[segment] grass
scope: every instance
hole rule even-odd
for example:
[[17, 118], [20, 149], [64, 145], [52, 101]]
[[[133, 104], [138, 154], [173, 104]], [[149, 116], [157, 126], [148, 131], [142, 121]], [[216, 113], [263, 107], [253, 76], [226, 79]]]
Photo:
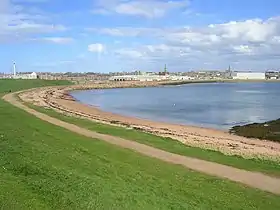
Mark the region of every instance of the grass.
[[250, 138], [254, 138], [270, 140], [272, 141], [279, 142], [280, 144], [280, 119], [276, 119], [278, 120], [269, 121], [264, 123], [255, 123], [242, 126], [236, 126], [231, 129], [230, 132], [238, 135], [243, 136]]
[[84, 128], [104, 134], [108, 134], [139, 142], [148, 145], [167, 151], [178, 154], [210, 161], [220, 163], [226, 165], [232, 166], [237, 168], [261, 172], [275, 176], [280, 177], [280, 162], [258, 159], [245, 159], [241, 157], [237, 156], [228, 156], [216, 151], [212, 151], [204, 149], [193, 147], [187, 146], [180, 142], [172, 139], [168, 138], [161, 137], [140, 131], [133, 129], [126, 129], [121, 127], [115, 126], [94, 122], [89, 120], [76, 117], [68, 116], [57, 112], [51, 109], [47, 109], [29, 104], [32, 108], [37, 110], [50, 116], [57, 118], [66, 122], [72, 123]]
[[[280, 208], [279, 196], [246, 187], [242, 185], [191, 171], [179, 166], [168, 164], [158, 160], [142, 156], [134, 152], [111, 145], [99, 140], [87, 138], [40, 120], [0, 99], [0, 115], [1, 119], [0, 134], [0, 146], [1, 150], [0, 157], [0, 209], [7, 209], [144, 209], [251, 209], [264, 209], [271, 210]], [[19, 85], [12, 84], [13, 88]], [[0, 94], [4, 91], [0, 88]], [[40, 86], [45, 85], [36, 83]]]
[[68, 81], [54, 80], [23, 80], [5, 79], [0, 79], [0, 94], [11, 92], [15, 92], [20, 90], [33, 88], [36, 87], [52, 86], [61, 85], [68, 85], [72, 83]]

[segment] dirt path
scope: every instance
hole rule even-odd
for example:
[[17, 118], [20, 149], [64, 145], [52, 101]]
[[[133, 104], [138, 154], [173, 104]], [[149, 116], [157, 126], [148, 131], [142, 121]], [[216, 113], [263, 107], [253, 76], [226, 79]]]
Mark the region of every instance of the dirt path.
[[71, 131], [87, 137], [99, 139], [112, 144], [135, 151], [141, 154], [159, 159], [163, 161], [175, 164], [181, 165], [187, 168], [204, 173], [206, 174], [228, 179], [232, 181], [239, 182], [251, 187], [256, 188], [276, 194], [280, 195], [280, 179], [268, 176], [261, 173], [248, 171], [234, 168], [232, 167], [193, 158], [183, 156], [175, 154], [158, 149], [145, 145], [132, 141], [108, 135], [102, 134], [97, 133], [66, 122], [62, 121], [39, 112], [28, 107], [23, 104], [17, 100], [14, 95], [17, 93], [12, 93], [4, 96], [3, 99], [17, 107], [22, 109], [31, 114], [39, 118], [50, 123], [67, 129]]

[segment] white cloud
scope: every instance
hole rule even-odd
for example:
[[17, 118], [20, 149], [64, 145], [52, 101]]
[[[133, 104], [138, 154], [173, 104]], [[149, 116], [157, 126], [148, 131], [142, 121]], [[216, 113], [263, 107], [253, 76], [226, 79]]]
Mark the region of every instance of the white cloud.
[[157, 58], [157, 59], [170, 57], [171, 54], [173, 58], [176, 57], [181, 57], [181, 56], [191, 52], [191, 48], [184, 48], [176, 46], [172, 46], [164, 44], [159, 44], [157, 45], [144, 45], [134, 48], [127, 48], [119, 49], [115, 50], [115, 54], [116, 53], [127, 58], [139, 58], [152, 59]]
[[69, 37], [44, 37], [40, 38], [36, 38], [32, 40], [43, 41], [59, 44], [68, 44], [74, 41], [74, 39]]
[[173, 32], [168, 33], [167, 40], [185, 44], [202, 45], [211, 45], [229, 43], [237, 43], [244, 44], [268, 42], [276, 36], [278, 36], [280, 31], [280, 18], [272, 18], [264, 21], [257, 19], [243, 21], [237, 22], [231, 22], [222, 24], [210, 25], [206, 27], [202, 28], [189, 28], [183, 29]]
[[98, 6], [94, 8], [93, 13], [106, 14], [111, 13], [115, 13], [119, 14], [126, 15], [140, 16], [148, 18], [157, 18], [161, 17], [165, 15], [169, 12], [173, 10], [184, 9], [189, 5], [189, 0], [166, 1], [158, 0], [132, 0], [128, 1], [116, 0], [99, 0], [101, 1], [97, 1], [96, 6]]
[[[279, 59], [280, 55], [280, 17], [274, 17], [264, 20], [258, 19], [254, 19], [242, 21], [235, 21], [219, 24], [212, 24], [202, 27], [190, 27], [186, 26], [169, 28], [138, 28], [126, 27], [91, 29], [102, 34], [121, 37], [129, 36], [138, 38], [138, 43], [142, 42], [142, 46], [121, 49], [122, 55], [133, 58], [143, 58], [143, 56], [134, 56], [137, 55], [144, 55], [145, 59], [155, 60], [153, 62], [159, 62], [159, 60], [165, 60], [178, 65], [178, 64], [193, 66], [203, 66], [203, 63], [211, 64], [214, 68], [225, 67], [232, 63], [238, 64], [240, 68], [248, 66], [249, 69], [253, 66], [259, 68], [269, 68], [274, 65], [277, 69], [277, 62], [269, 62], [274, 59]], [[143, 40], [154, 41], [162, 44], [151, 45], [147, 45]]]
[[247, 45], [241, 45], [237, 46], [234, 46], [233, 49], [238, 53], [249, 54], [253, 53], [253, 49]]
[[98, 9], [94, 9], [91, 11], [93, 14], [97, 14], [104, 15], [110, 14], [110, 12], [109, 11], [105, 9], [100, 8]]
[[48, 0], [13, 0], [14, 3], [44, 3], [50, 1]]
[[64, 61], [60, 61], [59, 64], [72, 64], [76, 62], [73, 60], [62, 60]]
[[[27, 40], [33, 37], [32, 36], [41, 34], [65, 31], [66, 27], [62, 25], [58, 24], [51, 24], [49, 18], [46, 17], [38, 13], [34, 8], [29, 10], [25, 7], [19, 3], [15, 4], [15, 1], [5, 0], [1, 0], [0, 3], [0, 42], [12, 42], [18, 40]], [[28, 2], [26, 0], [16, 1], [17, 2]], [[39, 2], [39, 0], [34, 0], [31, 2]]]
[[105, 46], [103, 44], [99, 43], [93, 43], [95, 44], [90, 44], [88, 47], [88, 51], [98, 53], [104, 52], [105, 50]]
[[273, 36], [279, 26], [279, 20], [277, 19], [273, 19], [273, 18], [266, 21], [263, 21], [260, 19], [247, 20], [242, 22], [238, 22], [234, 21], [224, 24], [214, 26], [214, 28], [217, 28], [223, 32], [222, 36], [225, 38], [234, 39], [243, 37], [243, 40], [248, 41], [259, 42], [266, 41], [269, 37]]
[[107, 35], [124, 37], [127, 36], [131, 37], [140, 36], [157, 36], [163, 35], [164, 29], [156, 28], [146, 28], [136, 27], [138, 28], [132, 27], [118, 27], [114, 28], [88, 28], [85, 30], [95, 32]]
[[116, 54], [121, 56], [124, 57], [135, 58], [139, 58], [144, 57], [144, 53], [141, 53], [140, 51], [129, 49], [118, 49], [120, 50], [115, 50], [115, 52]]
[[280, 17], [275, 17], [264, 21], [259, 19], [248, 20], [244, 21], [236, 22], [230, 22], [222, 24], [212, 24], [208, 26], [198, 28], [194, 27], [161, 28], [136, 28], [128, 27], [106, 28], [94, 28], [88, 30], [93, 30], [100, 33], [115, 36], [152, 36], [163, 37], [168, 40], [188, 44], [203, 45], [217, 43], [225, 41], [252, 42], [258, 43], [259, 42], [265, 42], [273, 39], [277, 42], [279, 41], [280, 33]]
[[0, 14], [4, 14], [10, 11], [11, 4], [10, 0], [1, 0], [0, 3]]

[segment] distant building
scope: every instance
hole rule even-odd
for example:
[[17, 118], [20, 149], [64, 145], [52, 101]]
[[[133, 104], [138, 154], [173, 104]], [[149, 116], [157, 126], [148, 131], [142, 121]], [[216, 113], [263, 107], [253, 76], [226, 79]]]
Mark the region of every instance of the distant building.
[[246, 80], [262, 80], [266, 79], [266, 76], [264, 72], [232, 72], [232, 77], [233, 79]]
[[173, 80], [177, 80], [175, 81], [182, 80], [194, 80], [195, 78], [187, 76], [178, 76], [172, 75], [174, 76], [168, 75], [153, 75], [145, 74], [143, 75], [127, 75], [117, 76], [113, 76], [108, 79], [111, 81], [156, 81]]
[[163, 72], [159, 72], [159, 75], [164, 76], [168, 75], [170, 73], [167, 71], [167, 67], [165, 63], [164, 71]]
[[266, 79], [280, 79], [280, 72], [278, 71], [268, 71], [265, 73]]
[[11, 79], [12, 77], [12, 75], [10, 74], [0, 73], [0, 79]]
[[16, 79], [37, 79], [38, 77], [38, 75], [34, 72], [30, 73], [24, 73], [13, 75], [13, 78]]
[[226, 79], [232, 79], [233, 75], [231, 74], [233, 73], [231, 69], [231, 68], [230, 64], [227, 70], [226, 70], [223, 77]]

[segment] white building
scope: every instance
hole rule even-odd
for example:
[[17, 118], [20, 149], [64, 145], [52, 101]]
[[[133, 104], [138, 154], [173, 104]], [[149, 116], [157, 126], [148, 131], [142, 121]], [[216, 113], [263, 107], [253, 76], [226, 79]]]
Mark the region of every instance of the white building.
[[173, 80], [177, 80], [175, 81], [181, 80], [185, 81], [186, 80], [194, 80], [195, 78], [187, 76], [169, 76], [168, 79]]
[[154, 81], [171, 80], [177, 80], [175, 81], [182, 80], [180, 81], [189, 80], [193, 80], [194, 78], [186, 76], [179, 76], [161, 75], [153, 75], [145, 74], [143, 75], [127, 75], [117, 76], [113, 76], [108, 79], [111, 81]]
[[262, 80], [266, 79], [265, 73], [263, 72], [234, 72], [232, 73], [232, 77], [233, 79], [246, 80]]
[[157, 75], [123, 75], [121, 76], [113, 76], [109, 78], [109, 80], [114, 81], [158, 81], [164, 79], [159, 77], [161, 76]]
[[33, 72], [29, 74], [17, 74], [12, 77], [15, 79], [37, 79], [38, 77], [36, 73], [34, 72]]

